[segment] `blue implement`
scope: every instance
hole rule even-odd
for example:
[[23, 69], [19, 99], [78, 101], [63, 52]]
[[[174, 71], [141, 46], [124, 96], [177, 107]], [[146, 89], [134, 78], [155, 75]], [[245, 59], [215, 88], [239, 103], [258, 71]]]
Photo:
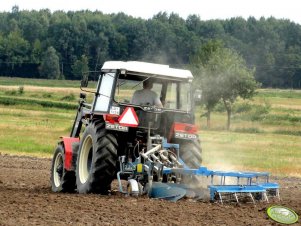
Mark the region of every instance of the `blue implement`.
[[252, 200], [254, 204], [254, 199], [252, 194], [256, 194], [261, 193], [263, 197], [267, 200], [265, 187], [264, 189], [263, 187], [256, 185], [249, 185], [245, 186], [241, 185], [210, 185], [208, 187], [210, 191], [210, 200], [212, 201], [216, 199], [216, 195], [218, 195], [217, 197], [223, 204], [222, 195], [227, 194], [234, 194], [234, 196], [238, 204], [238, 198], [237, 194], [245, 194], [249, 196]]
[[154, 182], [152, 185], [151, 190], [149, 193], [149, 197], [159, 199], [163, 199], [175, 202], [180, 199], [184, 197], [186, 194], [186, 189], [180, 187], [174, 186], [170, 186], [166, 183]]
[[[197, 169], [191, 169], [185, 166], [182, 168], [163, 168], [163, 174], [171, 174], [187, 176], [200, 176], [211, 177], [211, 183], [208, 187], [210, 194], [210, 199], [213, 200], [217, 198], [222, 202], [222, 196], [233, 195], [238, 203], [238, 197], [242, 196], [246, 196], [251, 198], [254, 203], [253, 195], [257, 199], [259, 196], [268, 202], [268, 196], [277, 197], [280, 201], [279, 188], [279, 184], [269, 182], [269, 173], [265, 172], [222, 171], [216, 170], [209, 170], [205, 167], [200, 167]], [[182, 184], [170, 185], [180, 187], [187, 190], [187, 193], [195, 193], [196, 189]], [[237, 179], [234, 181], [230, 180], [226, 181], [228, 177]], [[220, 178], [220, 180], [214, 180], [215, 177]], [[221, 181], [218, 183], [216, 182]]]

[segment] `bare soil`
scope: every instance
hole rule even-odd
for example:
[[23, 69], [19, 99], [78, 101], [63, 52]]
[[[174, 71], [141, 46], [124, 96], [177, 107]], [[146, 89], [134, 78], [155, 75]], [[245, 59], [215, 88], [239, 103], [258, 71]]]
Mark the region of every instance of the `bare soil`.
[[187, 199], [183, 199], [175, 203], [163, 200], [156, 200], [145, 197], [134, 198], [125, 196], [115, 191], [110, 196], [104, 196], [92, 194], [87, 195], [55, 193], [51, 192], [49, 179], [50, 175], [50, 168], [51, 160], [39, 158], [14, 156], [5, 155], [0, 153], [0, 225], [119, 225], [236, 225], [279, 225], [267, 217], [266, 210], [269, 206], [276, 204], [282, 205], [293, 209], [300, 217], [301, 213], [301, 178], [273, 178], [273, 180], [278, 182], [281, 186], [280, 193], [281, 197], [281, 201], [275, 200], [270, 200], [270, 203], [259, 202], [255, 205], [251, 203], [243, 203], [239, 205], [232, 203], [222, 205], [217, 203], [211, 203], [207, 201], [195, 201]]

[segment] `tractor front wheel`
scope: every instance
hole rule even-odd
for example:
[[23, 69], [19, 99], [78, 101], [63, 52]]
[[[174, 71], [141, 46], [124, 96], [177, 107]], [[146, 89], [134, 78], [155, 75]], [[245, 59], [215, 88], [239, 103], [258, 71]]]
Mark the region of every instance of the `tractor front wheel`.
[[56, 149], [53, 156], [51, 168], [51, 179], [50, 177], [52, 190], [54, 192], [74, 192], [76, 186], [75, 179], [75, 172], [73, 171], [67, 171], [64, 167], [65, 156], [64, 155], [64, 147], [60, 144], [59, 144]]
[[116, 137], [112, 134], [106, 132], [105, 125], [102, 121], [98, 120], [93, 122], [87, 126], [83, 135], [80, 146], [78, 155], [76, 171], [76, 181], [77, 189], [79, 193], [97, 193], [106, 194], [110, 188], [111, 183], [115, 176], [117, 168], [116, 169], [117, 161], [117, 142]]

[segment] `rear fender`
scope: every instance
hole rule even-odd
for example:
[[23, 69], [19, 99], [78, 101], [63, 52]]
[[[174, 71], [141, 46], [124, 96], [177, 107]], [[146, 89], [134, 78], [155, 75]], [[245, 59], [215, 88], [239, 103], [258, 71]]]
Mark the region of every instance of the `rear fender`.
[[80, 139], [79, 138], [69, 137], [62, 137], [62, 142], [64, 147], [65, 153], [65, 155], [64, 168], [69, 171], [74, 171], [75, 169], [75, 167], [77, 155]]
[[175, 122], [172, 126], [170, 131], [168, 140], [170, 141], [174, 139], [181, 139], [190, 140], [194, 140], [198, 139], [198, 131], [197, 126], [192, 124], [182, 123]]

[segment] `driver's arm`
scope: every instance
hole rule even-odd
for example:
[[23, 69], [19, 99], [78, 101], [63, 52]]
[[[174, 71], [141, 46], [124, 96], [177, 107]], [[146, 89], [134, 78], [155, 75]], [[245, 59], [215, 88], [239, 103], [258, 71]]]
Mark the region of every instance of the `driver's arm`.
[[159, 98], [160, 97], [156, 97], [155, 101], [154, 102], [155, 106], [161, 108], [163, 108], [163, 106]]

